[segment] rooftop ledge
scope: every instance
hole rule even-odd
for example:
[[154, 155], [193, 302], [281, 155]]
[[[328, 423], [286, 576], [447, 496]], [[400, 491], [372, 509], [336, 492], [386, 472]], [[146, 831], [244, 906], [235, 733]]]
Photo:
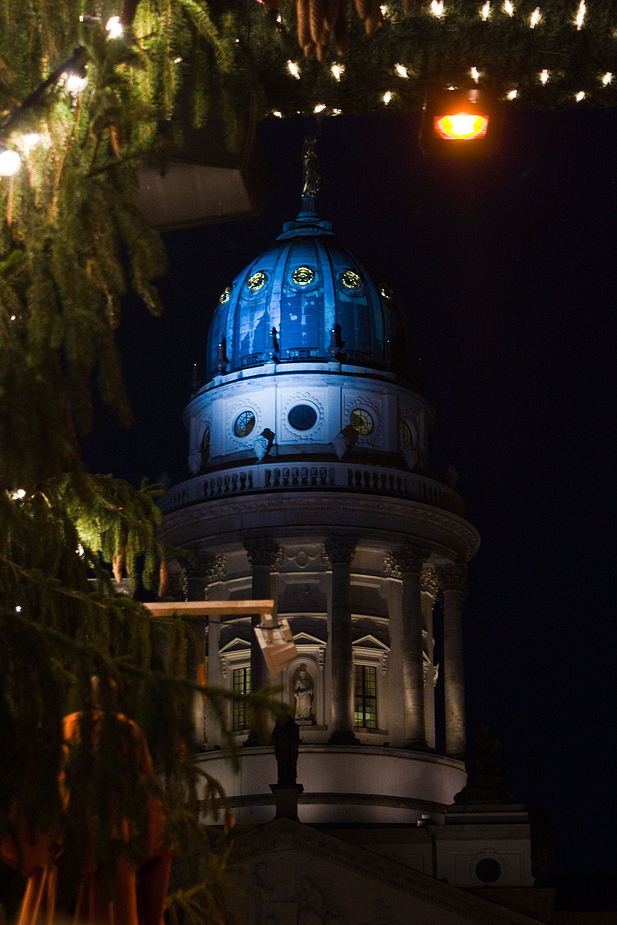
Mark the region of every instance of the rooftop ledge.
[[166, 513], [188, 505], [222, 497], [291, 490], [340, 490], [369, 494], [381, 494], [414, 500], [443, 509], [460, 516], [464, 515], [464, 502], [455, 491], [439, 482], [419, 474], [378, 466], [356, 465], [343, 462], [314, 464], [258, 464], [240, 467], [216, 473], [200, 475], [178, 484], [165, 493], [159, 502], [162, 511]]

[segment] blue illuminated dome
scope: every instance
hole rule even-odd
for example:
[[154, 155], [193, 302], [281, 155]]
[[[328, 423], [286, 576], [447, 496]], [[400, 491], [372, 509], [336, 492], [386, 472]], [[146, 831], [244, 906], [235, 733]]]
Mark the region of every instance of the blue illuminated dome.
[[222, 294], [210, 329], [207, 351], [207, 378], [272, 362], [289, 363], [339, 360], [345, 364], [393, 372], [404, 378], [409, 378], [409, 360], [401, 311], [390, 289], [349, 252], [336, 237], [329, 222], [319, 220], [314, 209], [314, 199], [304, 197], [302, 210], [295, 221], [286, 223], [275, 244], [245, 268]]

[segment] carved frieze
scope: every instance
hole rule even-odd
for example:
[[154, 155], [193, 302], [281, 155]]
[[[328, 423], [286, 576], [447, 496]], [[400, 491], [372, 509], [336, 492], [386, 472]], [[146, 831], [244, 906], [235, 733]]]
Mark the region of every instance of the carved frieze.
[[420, 576], [426, 559], [428, 558], [429, 550], [425, 547], [409, 544], [397, 550], [387, 552], [384, 556], [384, 570], [387, 577], [401, 578], [405, 575], [411, 574]]

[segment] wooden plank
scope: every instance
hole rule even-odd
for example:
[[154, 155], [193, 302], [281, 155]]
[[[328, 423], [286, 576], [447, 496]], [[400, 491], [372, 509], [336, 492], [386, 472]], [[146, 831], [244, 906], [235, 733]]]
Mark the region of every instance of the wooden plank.
[[274, 600], [264, 600], [203, 601], [173, 602], [154, 602], [145, 604], [153, 614], [160, 616], [170, 616], [176, 613], [189, 616], [237, 616], [248, 615], [257, 613], [263, 616], [271, 614], [274, 608]]

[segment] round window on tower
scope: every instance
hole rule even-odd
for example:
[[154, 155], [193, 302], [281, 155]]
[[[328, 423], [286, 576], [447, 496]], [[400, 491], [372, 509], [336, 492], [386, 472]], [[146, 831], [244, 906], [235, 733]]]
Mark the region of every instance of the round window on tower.
[[356, 291], [362, 288], [362, 279], [354, 270], [346, 270], [340, 275], [340, 280], [344, 288], [348, 290]]
[[265, 272], [261, 271], [257, 271], [249, 277], [246, 283], [248, 289], [251, 293], [259, 291], [267, 283], [267, 277]]
[[288, 414], [288, 422], [295, 430], [302, 431], [310, 430], [315, 424], [317, 420], [317, 412], [313, 406], [305, 404], [301, 404], [293, 407]]
[[413, 438], [411, 429], [409, 425], [406, 421], [402, 421], [399, 425], [399, 436], [401, 444], [404, 448], [411, 446], [413, 442]]
[[351, 412], [350, 419], [350, 423], [354, 430], [361, 435], [368, 435], [374, 430], [374, 422], [372, 417], [369, 412], [363, 409], [357, 408]]
[[477, 863], [475, 870], [476, 876], [482, 883], [487, 884], [495, 883], [501, 875], [502, 871], [501, 866], [498, 861], [493, 858], [484, 858]]
[[227, 286], [222, 293], [219, 298], [219, 302], [221, 305], [226, 304], [229, 300], [232, 291], [231, 287]]
[[295, 284], [301, 287], [305, 287], [311, 284], [315, 279], [315, 271], [311, 268], [307, 266], [301, 266], [292, 271], [292, 279]]
[[235, 421], [233, 429], [236, 436], [242, 438], [248, 436], [254, 429], [256, 421], [255, 414], [251, 411], [246, 410], [239, 414]]

